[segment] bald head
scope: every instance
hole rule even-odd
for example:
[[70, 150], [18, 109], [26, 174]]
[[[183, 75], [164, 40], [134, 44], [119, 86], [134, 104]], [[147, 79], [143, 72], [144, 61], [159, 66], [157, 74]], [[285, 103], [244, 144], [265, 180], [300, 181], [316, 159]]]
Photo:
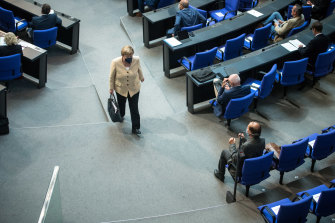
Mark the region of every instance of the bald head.
[[180, 9], [187, 8], [189, 7], [189, 0], [181, 0], [179, 4], [180, 5]]
[[249, 135], [253, 137], [254, 138], [260, 137], [261, 133], [261, 125], [257, 122], [253, 121], [249, 123], [248, 127]]
[[238, 74], [234, 74], [230, 75], [228, 79], [231, 86], [232, 87], [240, 86], [240, 78]]

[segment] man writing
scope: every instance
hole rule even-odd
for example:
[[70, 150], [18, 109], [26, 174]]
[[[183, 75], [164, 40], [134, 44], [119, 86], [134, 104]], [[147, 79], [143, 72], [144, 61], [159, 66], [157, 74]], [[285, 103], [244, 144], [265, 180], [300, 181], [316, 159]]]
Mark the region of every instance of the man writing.
[[[260, 138], [261, 132], [261, 125], [257, 122], [253, 121], [248, 124], [246, 131], [247, 137], [242, 133], [237, 134], [241, 137], [242, 145], [239, 151], [244, 153], [244, 158], [246, 159], [251, 158], [258, 157], [262, 155], [265, 148], [265, 140], [262, 138]], [[236, 166], [239, 152], [236, 147], [236, 141], [233, 137], [229, 139], [229, 150], [224, 150], [222, 151], [218, 165], [218, 169], [215, 169], [214, 172], [215, 177], [224, 182], [225, 176], [224, 178], [225, 172], [225, 167], [228, 162]], [[243, 165], [243, 162], [241, 162], [239, 167], [239, 171], [238, 175], [240, 175], [241, 169]]]

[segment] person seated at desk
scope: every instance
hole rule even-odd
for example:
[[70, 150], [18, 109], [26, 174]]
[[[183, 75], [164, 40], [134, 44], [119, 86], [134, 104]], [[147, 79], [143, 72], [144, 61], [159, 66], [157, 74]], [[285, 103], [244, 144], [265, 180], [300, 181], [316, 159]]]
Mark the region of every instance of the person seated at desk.
[[309, 2], [308, 0], [306, 4], [312, 6], [312, 13], [311, 11], [312, 16], [310, 16], [314, 19], [318, 20], [322, 20], [325, 16], [330, 3], [330, 0], [310, 0]]
[[54, 13], [49, 4], [43, 4], [41, 10], [42, 15], [33, 17], [31, 23], [30, 21], [29, 26], [32, 27], [28, 29], [28, 35], [31, 39], [33, 35], [33, 30], [43, 30], [52, 28], [56, 26], [60, 26], [62, 24], [62, 20]]
[[175, 36], [180, 31], [181, 27], [185, 27], [192, 26], [202, 23], [205, 27], [206, 23], [206, 18], [198, 12], [198, 10], [194, 8], [190, 8], [189, 5], [189, 0], [181, 0], [179, 3], [179, 7], [180, 11], [177, 12], [174, 27], [168, 30], [167, 33], [167, 37]]
[[306, 47], [304, 47], [300, 45], [298, 50], [300, 54], [303, 58], [308, 56], [309, 60], [309, 64], [308, 65], [313, 69], [315, 65], [316, 60], [319, 54], [327, 51], [329, 42], [328, 38], [323, 34], [322, 33], [323, 25], [319, 21], [315, 21], [312, 25], [311, 29], [314, 35], [314, 38], [308, 43]]
[[273, 12], [272, 15], [262, 24], [266, 25], [273, 22], [274, 23], [271, 29], [272, 29], [271, 34], [275, 35], [274, 42], [278, 42], [284, 39], [287, 34], [294, 28], [300, 26], [304, 23], [304, 16], [302, 13], [302, 6], [298, 4], [296, 4], [292, 9], [291, 16], [292, 14], [292, 18], [286, 21], [283, 21], [283, 18], [279, 12]]
[[[244, 152], [244, 157], [245, 159], [258, 157], [262, 155], [265, 148], [265, 138], [260, 138], [261, 132], [261, 125], [257, 122], [253, 121], [248, 124], [246, 131], [247, 137], [245, 137], [243, 133], [239, 133], [238, 136], [241, 137], [242, 144], [240, 149]], [[219, 179], [220, 181], [224, 182], [225, 176], [225, 168], [226, 164], [230, 163], [236, 166], [237, 162], [238, 153], [235, 142], [235, 138], [229, 138], [229, 150], [224, 150], [222, 151], [218, 165], [218, 169], [215, 169], [214, 172], [215, 177]], [[238, 175], [240, 175], [243, 165], [243, 161], [239, 166], [239, 171]]]
[[214, 79], [213, 83], [214, 85], [214, 91], [217, 99], [216, 99], [218, 104], [214, 108], [214, 113], [217, 117], [221, 117], [225, 112], [226, 107], [231, 99], [233, 99], [243, 97], [249, 94], [250, 94], [250, 86], [248, 85], [241, 86], [240, 82], [240, 78], [238, 74], [231, 74], [228, 78], [224, 78], [224, 80], [220, 84], [221, 80], [219, 79]]
[[140, 17], [142, 17], [142, 13], [144, 13], [145, 12], [144, 7], [144, 3], [145, 1], [146, 5], [152, 9], [158, 8], [157, 7], [157, 6], [160, 0], [138, 0], [138, 7], [140, 11], [140, 12], [135, 13], [135, 16]]
[[10, 32], [7, 32], [4, 37], [4, 41], [6, 45], [2, 46], [0, 46], [0, 56], [8, 56], [20, 53], [22, 56], [22, 49], [21, 45], [18, 45], [18, 40], [14, 33]]

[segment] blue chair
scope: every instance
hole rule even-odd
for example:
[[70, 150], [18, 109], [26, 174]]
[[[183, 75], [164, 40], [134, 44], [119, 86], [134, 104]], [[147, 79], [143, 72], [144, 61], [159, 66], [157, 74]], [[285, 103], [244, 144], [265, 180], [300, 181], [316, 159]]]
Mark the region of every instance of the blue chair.
[[289, 37], [298, 33], [302, 31], [306, 28], [307, 28], [309, 24], [306, 20], [301, 26], [297, 27], [296, 27], [292, 29], [291, 30], [288, 34], [287, 37]]
[[286, 97], [287, 87], [300, 84], [304, 82], [304, 75], [306, 71], [307, 68], [308, 58], [305, 58], [300, 60], [294, 61], [288, 61], [284, 63], [283, 69], [279, 70], [279, 73], [277, 73], [276, 78], [276, 82], [279, 82], [284, 88], [284, 98], [293, 105], [299, 108], [299, 106], [288, 99]]
[[258, 2], [258, 0], [240, 0], [239, 9], [239, 11], [243, 11], [242, 12], [250, 10], [255, 7], [257, 6]]
[[188, 32], [195, 31], [193, 30], [201, 29], [202, 28], [202, 24], [201, 23], [196, 25], [187, 27], [182, 27], [181, 30], [182, 31], [186, 30]]
[[302, 198], [313, 197], [312, 201], [309, 208], [311, 213], [315, 214], [317, 217], [317, 223], [319, 223], [321, 219], [321, 217], [326, 217], [335, 213], [335, 188], [329, 188], [325, 185], [321, 185], [311, 189], [296, 194], [296, 195]]
[[[270, 176], [269, 172], [271, 168], [272, 159], [274, 152], [270, 152], [258, 157], [246, 159], [244, 161], [241, 174], [237, 179], [239, 183], [246, 186], [246, 194], [247, 198], [249, 196], [249, 192], [250, 186], [257, 184], [266, 179]], [[243, 161], [243, 157], [241, 161], [242, 163]]]
[[[258, 209], [260, 212], [265, 221], [269, 223], [299, 223], [306, 222], [306, 219], [309, 211], [309, 207], [312, 199], [312, 197], [308, 197], [295, 202], [294, 203], [295, 200], [292, 201], [287, 198], [265, 205], [259, 206]], [[278, 210], [276, 211], [273, 210]]]
[[330, 73], [333, 69], [333, 64], [335, 60], [335, 48], [331, 49], [329, 49], [329, 50], [323, 53], [320, 53], [317, 58], [315, 65], [314, 70], [307, 70], [307, 72], [306, 73], [313, 76], [313, 85], [316, 83], [319, 78], [324, 76]]
[[[308, 25], [311, 19], [312, 6], [302, 6], [304, 18], [308, 23]], [[288, 10], [288, 14], [287, 19], [288, 19], [292, 18], [291, 11], [292, 13], [293, 5], [289, 5]]]
[[268, 73], [260, 72], [258, 73], [263, 74], [264, 74], [262, 81], [257, 80], [252, 78], [248, 78], [243, 84], [244, 85], [250, 85], [251, 87], [251, 91], [255, 93], [254, 98], [255, 99], [254, 104], [254, 109], [257, 113], [258, 114], [264, 118], [267, 119], [264, 115], [256, 111], [257, 106], [258, 102], [258, 99], [263, 99], [270, 95], [271, 91], [272, 91], [276, 75], [277, 65], [278, 64], [274, 64], [271, 69]]
[[162, 8], [173, 4], [177, 1], [174, 0], [160, 0], [157, 6], [157, 9]]
[[213, 49], [203, 52], [196, 53], [195, 55], [188, 57], [184, 57], [177, 61], [189, 71], [198, 69], [209, 66], [213, 64], [215, 58], [215, 54], [217, 50], [217, 47], [214, 47]]
[[49, 29], [43, 30], [34, 30], [33, 33], [33, 44], [42, 48], [48, 48], [56, 44], [57, 34], [58, 28], [56, 27], [54, 27]]
[[254, 95], [254, 93], [251, 93], [241, 98], [231, 99], [229, 102], [226, 108], [224, 115], [224, 117], [227, 121], [228, 128], [230, 126], [231, 120], [237, 118], [241, 116], [249, 111], [249, 107], [252, 102]]
[[335, 179], [329, 182], [332, 184], [328, 187], [331, 188], [335, 187]]
[[335, 151], [335, 131], [331, 131], [326, 133], [320, 134], [316, 133], [311, 135], [307, 137], [309, 140], [309, 144], [307, 147], [306, 152], [306, 156], [310, 157], [312, 160], [311, 170], [313, 173], [316, 160], [321, 160], [327, 157]]
[[306, 138], [302, 140], [292, 144], [284, 145], [281, 146], [281, 151], [278, 160], [275, 160], [275, 169], [277, 169], [280, 173], [280, 178], [279, 183], [282, 184], [284, 173], [287, 172], [291, 171], [302, 165], [305, 161], [304, 162], [306, 148], [308, 144], [308, 138]]
[[245, 34], [243, 34], [235, 38], [227, 40], [225, 45], [219, 47], [218, 51], [217, 49], [216, 57], [218, 60], [225, 61], [242, 55], [242, 51], [245, 37]]
[[0, 30], [2, 30], [6, 32], [11, 32], [16, 33], [16, 31], [20, 31], [26, 28], [28, 25], [27, 21], [18, 17], [14, 17], [14, 15], [12, 11], [4, 9], [5, 8], [0, 7]]
[[239, 6], [239, 0], [226, 0], [225, 3], [225, 8], [218, 10], [210, 11], [209, 13], [211, 18], [212, 17], [215, 21], [219, 22], [233, 17], [237, 15], [237, 11]]
[[7, 81], [15, 79], [21, 76], [22, 76], [21, 67], [21, 54], [15, 54], [8, 56], [0, 57], [0, 81]]
[[247, 49], [254, 51], [262, 48], [268, 45], [268, 42], [271, 31], [271, 23], [270, 23], [265, 26], [257, 29], [256, 29], [253, 34], [250, 34], [246, 36], [244, 43], [244, 47]]
[[326, 17], [331, 16], [329, 15], [333, 14], [333, 12], [335, 8], [335, 0], [332, 0], [329, 5], [328, 9], [327, 10]]

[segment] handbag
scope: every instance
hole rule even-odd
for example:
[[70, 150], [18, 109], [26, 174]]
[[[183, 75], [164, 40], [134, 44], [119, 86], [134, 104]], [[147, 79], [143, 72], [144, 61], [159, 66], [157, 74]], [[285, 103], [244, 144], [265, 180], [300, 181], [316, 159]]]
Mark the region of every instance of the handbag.
[[120, 113], [119, 105], [118, 104], [114, 94], [110, 94], [110, 98], [108, 100], [108, 112], [110, 117], [113, 122], [121, 122], [122, 120]]

